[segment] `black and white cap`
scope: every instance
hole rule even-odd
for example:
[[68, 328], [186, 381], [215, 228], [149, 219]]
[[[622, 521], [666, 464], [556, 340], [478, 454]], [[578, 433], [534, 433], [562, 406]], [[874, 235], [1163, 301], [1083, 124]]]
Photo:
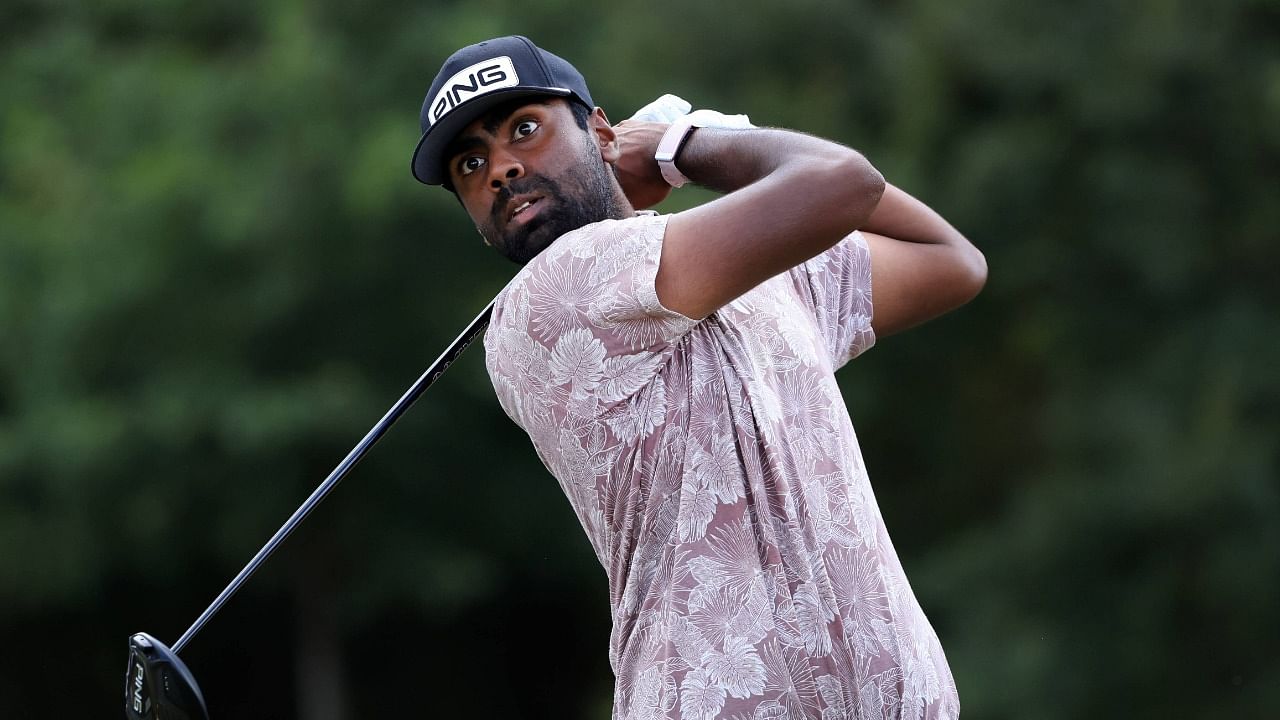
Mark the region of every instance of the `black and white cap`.
[[460, 49], [447, 59], [432, 83], [421, 110], [420, 123], [423, 134], [413, 155], [411, 166], [415, 178], [426, 184], [441, 185], [448, 179], [441, 156], [447, 144], [465, 127], [492, 107], [518, 97], [548, 95], [570, 98], [592, 109], [594, 105], [582, 75], [567, 61], [540, 48], [524, 36], [507, 36], [482, 42]]

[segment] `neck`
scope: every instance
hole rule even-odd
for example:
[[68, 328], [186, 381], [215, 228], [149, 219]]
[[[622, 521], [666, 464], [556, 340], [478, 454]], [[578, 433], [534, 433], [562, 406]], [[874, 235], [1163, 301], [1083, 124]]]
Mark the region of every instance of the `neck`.
[[636, 214], [636, 211], [627, 198], [616, 178], [611, 176], [611, 194], [607, 201], [606, 215], [609, 219], [620, 220], [632, 217]]

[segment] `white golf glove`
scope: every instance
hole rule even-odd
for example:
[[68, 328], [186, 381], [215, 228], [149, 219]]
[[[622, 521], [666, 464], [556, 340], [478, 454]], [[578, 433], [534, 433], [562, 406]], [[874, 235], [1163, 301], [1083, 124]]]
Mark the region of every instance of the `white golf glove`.
[[[691, 114], [692, 107], [689, 102], [673, 94], [665, 94], [635, 111], [630, 120], [672, 123], [679, 118]], [[695, 126], [734, 129], [755, 128], [746, 114], [729, 115], [708, 109], [693, 111], [700, 120]]]
[[630, 119], [640, 121], [661, 122], [670, 123], [679, 117], [689, 113], [692, 108], [691, 104], [679, 97], [671, 94], [665, 94], [636, 111]]

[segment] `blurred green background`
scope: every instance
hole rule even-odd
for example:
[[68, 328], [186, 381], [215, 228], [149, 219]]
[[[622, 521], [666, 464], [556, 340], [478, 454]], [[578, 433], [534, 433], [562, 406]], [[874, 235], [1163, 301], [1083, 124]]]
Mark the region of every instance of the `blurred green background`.
[[[1062, 2], [1003, 0], [573, 3], [245, 0], [4, 0], [0, 7], [0, 639], [0, 718], [119, 717], [127, 635], [142, 629], [172, 643], [268, 536], [516, 269], [486, 249], [449, 193], [416, 184], [408, 170], [422, 97], [440, 61], [459, 45], [518, 31], [576, 64], [614, 121], [663, 92], [857, 146], [894, 182], [929, 202], [985, 251], [991, 270], [986, 292], [961, 312], [881, 343], [840, 377], [885, 517], [918, 595], [943, 640], [968, 718], [1280, 718], [1280, 3], [1273, 0]], [[497, 717], [606, 719], [611, 697], [606, 580], [556, 484], [498, 405], [474, 347], [185, 651], [215, 718]], [[694, 189], [667, 201], [672, 211], [707, 198]]]

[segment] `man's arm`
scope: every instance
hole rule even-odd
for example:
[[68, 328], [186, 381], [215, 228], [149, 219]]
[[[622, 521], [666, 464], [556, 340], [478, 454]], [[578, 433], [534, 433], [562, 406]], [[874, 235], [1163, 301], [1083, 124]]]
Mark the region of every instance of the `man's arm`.
[[[985, 282], [986, 268], [982, 254], [935, 212], [897, 188], [889, 187], [865, 158], [849, 148], [810, 136], [782, 130], [720, 130], [705, 128], [693, 131], [676, 162], [692, 181], [727, 194], [712, 202], [673, 216], [668, 224], [657, 281], [658, 296], [666, 307], [700, 319], [759, 283], [826, 250], [855, 229], [864, 229], [872, 254], [874, 311], [873, 328], [880, 337], [904, 329], [964, 304], [975, 295]], [[638, 189], [667, 187], [651, 157], [665, 124], [623, 122], [617, 128], [622, 157], [617, 164], [618, 175], [629, 197]]]
[[[861, 154], [839, 144], [794, 132], [772, 129], [732, 130], [694, 129], [678, 155], [677, 166], [694, 182], [727, 194], [711, 202], [674, 215], [668, 222], [655, 286], [662, 305], [693, 318], [703, 318], [758, 284], [830, 248], [869, 219], [883, 191], [883, 178]], [[665, 125], [623, 122], [617, 127], [622, 156], [618, 163], [619, 176], [631, 196], [634, 187], [664, 182], [652, 157]]]
[[977, 295], [987, 280], [987, 266], [983, 254], [943, 218], [923, 203], [892, 185], [886, 185], [885, 193], [868, 221], [860, 228], [868, 243], [871, 256], [873, 312], [872, 327], [878, 337], [883, 337], [911, 327], [963, 305]]

